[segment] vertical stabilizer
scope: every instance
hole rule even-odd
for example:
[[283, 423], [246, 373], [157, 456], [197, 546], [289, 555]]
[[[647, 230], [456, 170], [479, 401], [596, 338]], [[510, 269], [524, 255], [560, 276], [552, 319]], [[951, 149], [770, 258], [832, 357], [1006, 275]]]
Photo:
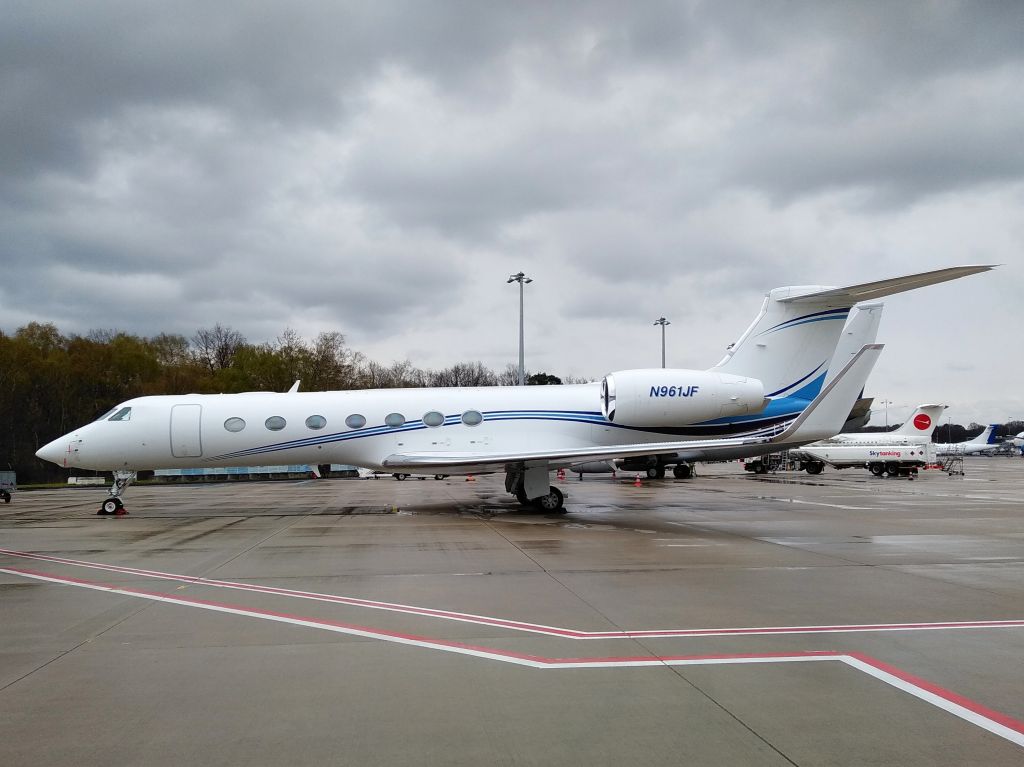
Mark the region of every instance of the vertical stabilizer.
[[981, 434], [969, 441], [972, 443], [979, 444], [993, 445], [997, 444], [996, 431], [998, 424], [989, 424]]
[[941, 415], [947, 405], [920, 405], [902, 425], [890, 433], [902, 436], [926, 436], [930, 438], [934, 428], [938, 425]]
[[819, 302], [798, 303], [785, 300], [800, 295], [828, 290], [820, 286], [780, 287], [769, 292], [759, 315], [737, 342], [730, 347], [725, 358], [712, 369], [718, 372], [757, 378], [763, 383], [766, 396], [770, 398], [796, 397], [803, 400], [813, 400], [822, 387], [853, 302], [840, 298], [837, 302], [827, 298]]
[[823, 386], [828, 384], [841, 369], [860, 352], [863, 347], [875, 343], [884, 305], [879, 302], [869, 304], [859, 304], [850, 311], [848, 320], [843, 328], [836, 348], [828, 367]]

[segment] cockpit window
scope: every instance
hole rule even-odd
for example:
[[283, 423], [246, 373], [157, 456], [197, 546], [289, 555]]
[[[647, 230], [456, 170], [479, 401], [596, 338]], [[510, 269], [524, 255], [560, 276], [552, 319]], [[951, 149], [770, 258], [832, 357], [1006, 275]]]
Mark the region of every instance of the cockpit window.
[[105, 412], [94, 420], [99, 421], [105, 420], [116, 412], [117, 408], [115, 407]]
[[126, 421], [130, 420], [132, 407], [123, 407], [107, 419], [110, 421]]

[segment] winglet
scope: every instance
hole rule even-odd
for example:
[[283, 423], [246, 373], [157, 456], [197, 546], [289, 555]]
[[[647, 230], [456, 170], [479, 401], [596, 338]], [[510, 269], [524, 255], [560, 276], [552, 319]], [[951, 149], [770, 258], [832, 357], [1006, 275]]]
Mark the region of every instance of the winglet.
[[991, 270], [998, 266], [993, 264], [985, 265], [969, 265], [953, 267], [913, 274], [872, 282], [849, 286], [828, 289], [785, 298], [777, 299], [782, 303], [794, 303], [836, 301], [848, 306], [858, 302], [874, 299]]
[[870, 344], [863, 347], [804, 410], [787, 429], [772, 439], [773, 443], [801, 442], [805, 443], [829, 438], [840, 432], [870, 373], [873, 368], [884, 345], [880, 344]]

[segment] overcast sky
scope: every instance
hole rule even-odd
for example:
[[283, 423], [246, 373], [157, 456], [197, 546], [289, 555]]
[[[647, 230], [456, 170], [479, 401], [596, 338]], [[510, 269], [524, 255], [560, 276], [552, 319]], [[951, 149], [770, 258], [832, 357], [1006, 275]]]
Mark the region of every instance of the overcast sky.
[[53, 322], [67, 334], [109, 327], [144, 335], [228, 324], [255, 342], [273, 339], [289, 326], [310, 339], [322, 330], [341, 330], [352, 347], [383, 363], [406, 358], [428, 368], [477, 359], [498, 370], [518, 357], [518, 291], [504, 280], [521, 269], [535, 280], [525, 289], [528, 368], [596, 378], [614, 369], [660, 365], [659, 315], [667, 316], [669, 366], [708, 368], [750, 323], [767, 289], [790, 284], [841, 285], [956, 264], [1002, 263], [998, 271], [888, 299], [879, 339], [887, 344], [867, 393], [894, 402], [888, 417], [900, 421], [918, 401], [943, 402], [954, 423], [1024, 417], [1024, 344], [1021, 340], [1024, 232], [1024, 3], [1016, 2], [453, 2], [8, 2], [0, 33], [0, 324], [7, 333], [30, 321]]

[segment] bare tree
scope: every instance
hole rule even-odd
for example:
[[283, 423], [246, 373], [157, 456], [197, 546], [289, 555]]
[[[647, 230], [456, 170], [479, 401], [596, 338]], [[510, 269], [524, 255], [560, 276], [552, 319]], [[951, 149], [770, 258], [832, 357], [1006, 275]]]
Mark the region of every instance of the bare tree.
[[206, 328], [199, 329], [191, 340], [197, 360], [211, 371], [226, 369], [230, 366], [239, 348], [246, 344], [246, 340], [242, 334], [228, 327], [223, 327], [218, 323], [212, 329]]

